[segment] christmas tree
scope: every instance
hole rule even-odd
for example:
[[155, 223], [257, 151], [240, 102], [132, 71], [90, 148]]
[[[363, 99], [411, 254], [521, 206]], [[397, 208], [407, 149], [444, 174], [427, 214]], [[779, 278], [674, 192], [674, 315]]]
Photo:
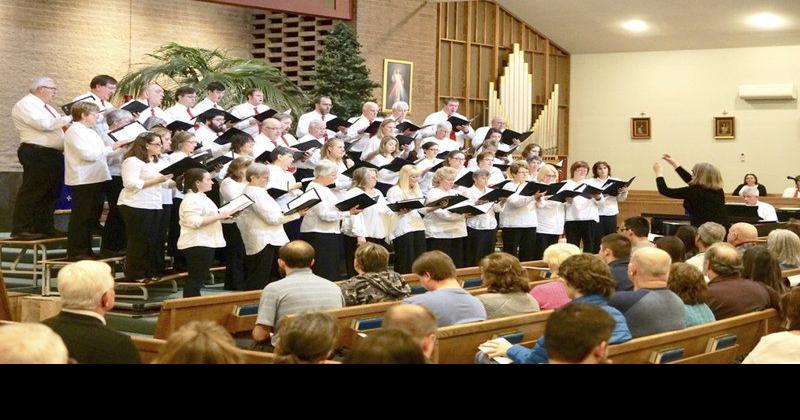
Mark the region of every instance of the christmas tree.
[[331, 113], [345, 118], [360, 115], [363, 103], [369, 101], [375, 101], [371, 90], [381, 86], [369, 79], [369, 71], [364, 63], [364, 59], [360, 55], [361, 46], [357, 39], [356, 32], [346, 24], [340, 21], [331, 31], [326, 38], [324, 50], [317, 60], [316, 65], [316, 75], [311, 78], [315, 81], [314, 97], [330, 96], [334, 104]]

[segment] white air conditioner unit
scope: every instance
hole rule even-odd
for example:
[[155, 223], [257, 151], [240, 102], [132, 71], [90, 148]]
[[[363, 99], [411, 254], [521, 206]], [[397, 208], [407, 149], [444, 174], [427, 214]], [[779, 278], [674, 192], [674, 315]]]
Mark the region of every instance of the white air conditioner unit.
[[741, 85], [739, 88], [739, 97], [744, 100], [789, 100], [797, 98], [797, 92], [794, 84], [771, 84], [769, 85]]

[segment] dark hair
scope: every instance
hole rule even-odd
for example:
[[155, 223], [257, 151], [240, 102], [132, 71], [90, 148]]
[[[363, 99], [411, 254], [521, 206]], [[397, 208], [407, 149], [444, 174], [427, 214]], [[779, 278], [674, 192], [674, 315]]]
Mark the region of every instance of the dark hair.
[[762, 283], [770, 287], [779, 293], [783, 293], [786, 290], [782, 280], [782, 274], [779, 261], [775, 257], [765, 246], [757, 245], [746, 250], [743, 255], [743, 267], [742, 276], [751, 280]]
[[537, 147], [539, 148], [539, 154], [536, 156], [541, 156], [542, 149], [540, 145], [535, 143], [531, 143], [526, 146], [525, 147], [522, 152], [522, 157], [526, 159], [530, 154], [533, 149]]
[[381, 329], [371, 333], [359, 343], [343, 362], [347, 364], [425, 364], [426, 360], [421, 347], [408, 332], [397, 329]]
[[577, 169], [582, 168], [586, 168], [588, 172], [589, 167], [587, 162], [585, 161], [575, 161], [570, 167], [570, 177], [574, 177], [574, 175]]
[[609, 164], [605, 161], [598, 161], [593, 164], [593, 165], [591, 169], [593, 175], [596, 179], [598, 176], [598, 167], [603, 166], [607, 167], [608, 171], [608, 175], [610, 178], [611, 174], [611, 168]]
[[196, 94], [196, 91], [193, 87], [189, 86], [182, 86], [178, 88], [177, 88], [175, 92], [175, 100], [179, 99], [179, 97], [191, 94]]
[[635, 216], [625, 220], [624, 223], [625, 228], [631, 230], [638, 237], [646, 237], [650, 232], [650, 225], [649, 221], [645, 218], [640, 216]]
[[457, 150], [453, 150], [448, 153], [446, 158], [448, 161], [448, 163], [450, 159], [460, 154], [466, 156], [464, 152], [460, 150], [456, 149]]
[[272, 162], [275, 162], [279, 156], [284, 155], [293, 155], [294, 152], [290, 148], [282, 146], [277, 146], [271, 153], [270, 155]]
[[632, 245], [630, 239], [623, 235], [618, 233], [612, 233], [603, 237], [601, 241], [602, 248], [603, 247], [610, 250], [615, 258], [620, 259], [630, 258]]
[[329, 96], [320, 96], [314, 100], [314, 104], [320, 104], [322, 99], [325, 98], [326, 98], [332, 101], [332, 98]]
[[800, 288], [793, 288], [783, 295], [780, 301], [780, 307], [782, 316], [788, 320], [788, 330], [793, 331], [800, 330]]
[[503, 252], [496, 252], [486, 256], [480, 261], [481, 275], [484, 285], [486, 285], [489, 293], [529, 293], [530, 287], [527, 272], [521, 265], [516, 256]]
[[[138, 135], [136, 139], [132, 143], [129, 150], [125, 153], [124, 158], [135, 157], [144, 162], [150, 162], [151, 158], [148, 154], [147, 149], [147, 144], [152, 143], [157, 139], [160, 145], [162, 140], [160, 136], [152, 132], [145, 132]], [[152, 157], [153, 162], [158, 162], [158, 155]]]
[[747, 176], [753, 176], [756, 184], [758, 184], [758, 179], [756, 175], [752, 173], [747, 173], [743, 178], [743, 184], [746, 184], [746, 180]]
[[244, 93], [245, 97], [249, 97], [253, 95], [256, 92], [261, 92], [263, 93], [262, 89], [253, 87], [254, 88], [248, 88]]
[[607, 299], [611, 297], [616, 289], [616, 283], [607, 264], [594, 255], [588, 254], [578, 254], [569, 257], [561, 263], [558, 270], [561, 277], [572, 287], [585, 295], [600, 295]]
[[487, 139], [494, 133], [497, 133], [502, 135], [502, 132], [499, 130], [492, 127], [493, 128], [489, 128], [486, 133], [484, 138]]
[[204, 176], [209, 172], [201, 168], [193, 168], [188, 170], [184, 174], [183, 186], [182, 190], [184, 193], [193, 192], [198, 192], [198, 189], [196, 183], [203, 180]]
[[685, 305], [690, 305], [702, 304], [708, 302], [708, 287], [705, 281], [704, 275], [693, 265], [681, 262], [671, 264], [670, 271], [667, 284], [668, 288], [681, 298]]
[[325, 360], [334, 349], [338, 338], [339, 328], [336, 317], [326, 312], [315, 312], [302, 314], [295, 316], [285, 316], [280, 323], [277, 345], [275, 349], [277, 355], [274, 364], [292, 364], [315, 363]]
[[685, 246], [682, 240], [674, 236], [667, 236], [657, 239], [655, 242], [656, 247], [665, 251], [669, 254], [673, 263], [681, 262], [685, 261]]
[[423, 150], [427, 150], [434, 146], [438, 146], [438, 143], [437, 143], [433, 141], [429, 141], [422, 144], [421, 147]]
[[696, 245], [695, 240], [697, 234], [697, 230], [694, 226], [688, 225], [680, 225], [676, 231], [675, 236], [683, 242], [685, 251], [685, 258], [688, 259], [692, 257], [697, 254], [699, 250]]
[[118, 84], [117, 80], [113, 77], [108, 75], [99, 75], [92, 78], [90, 82], [90, 88], [93, 89], [98, 86], [104, 86], [110, 84], [114, 84], [114, 85]]
[[250, 134], [242, 132], [244, 133], [238, 133], [231, 136], [231, 150], [236, 153], [240, 153], [241, 148], [249, 142], [254, 142], [253, 138]]
[[442, 251], [435, 250], [423, 253], [412, 263], [412, 273], [421, 276], [427, 272], [433, 280], [440, 281], [456, 277], [456, 268], [451, 257]]
[[225, 91], [226, 89], [224, 85], [220, 82], [218, 82], [214, 81], [209, 83], [206, 88], [207, 91]]
[[595, 347], [609, 340], [615, 324], [614, 320], [607, 312], [596, 305], [577, 303], [571, 303], [555, 310], [549, 317], [545, 326], [544, 337], [547, 344], [547, 349], [550, 359], [572, 363], [579, 363], [584, 360]]
[[294, 240], [281, 247], [278, 252], [278, 256], [289, 268], [310, 268], [316, 254], [314, 248], [307, 242], [300, 240]]

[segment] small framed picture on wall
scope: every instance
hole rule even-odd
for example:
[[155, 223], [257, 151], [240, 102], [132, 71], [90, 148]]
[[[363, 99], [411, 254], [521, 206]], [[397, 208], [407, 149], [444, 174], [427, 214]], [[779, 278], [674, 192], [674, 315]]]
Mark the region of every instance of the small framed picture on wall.
[[631, 139], [651, 139], [651, 119], [648, 117], [636, 117], [631, 119]]
[[729, 117], [714, 117], [714, 139], [735, 139], [735, 121], [734, 117]]

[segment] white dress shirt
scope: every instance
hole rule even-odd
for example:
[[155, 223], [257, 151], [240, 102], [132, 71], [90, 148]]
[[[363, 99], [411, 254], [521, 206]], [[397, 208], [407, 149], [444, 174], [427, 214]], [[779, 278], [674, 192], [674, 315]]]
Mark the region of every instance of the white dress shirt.
[[134, 208], [145, 209], [162, 209], [161, 184], [154, 185], [144, 188], [144, 182], [161, 176], [158, 163], [154, 162], [144, 162], [136, 157], [128, 157], [123, 162], [121, 168], [121, 173], [123, 184], [123, 188], [120, 193], [118, 201], [118, 205], [123, 205]]
[[[416, 209], [403, 214], [395, 213], [390, 224], [393, 228], [387, 237], [387, 241], [391, 242], [395, 238], [399, 237], [407, 233], [425, 230], [425, 225], [421, 215]], [[387, 202], [391, 203], [418, 198], [425, 200], [420, 190], [419, 196], [406, 196], [399, 186], [394, 186], [387, 191]]]
[[[394, 214], [387, 206], [386, 200], [381, 192], [374, 188], [371, 193], [366, 193], [377, 203], [365, 209], [359, 214], [347, 217], [343, 220], [341, 229], [343, 234], [353, 237], [365, 237], [377, 239], [385, 239], [389, 233], [391, 226], [391, 221]], [[344, 199], [351, 198], [367, 192], [357, 187], [353, 187], [347, 193]]]
[[252, 136], [259, 134], [259, 124], [251, 124], [250, 119], [256, 115], [268, 111], [270, 108], [266, 105], [262, 104], [254, 105], [248, 102], [247, 102], [234, 106], [230, 111], [231, 115], [244, 120], [234, 125], [234, 127], [243, 131]]
[[[506, 180], [504, 173], [499, 168], [492, 166], [489, 170], [489, 176], [487, 185], [494, 185], [501, 182]], [[470, 164], [466, 166], [470, 171], [474, 172], [480, 169], [476, 164], [473, 164], [475, 159], [471, 159]], [[494, 160], [497, 161], [497, 159]]]
[[201, 247], [220, 248], [225, 247], [226, 243], [223, 236], [222, 226], [219, 220], [203, 226], [203, 219], [209, 216], [216, 215], [220, 212], [214, 202], [203, 193], [191, 191], [187, 192], [180, 206], [179, 215], [181, 231], [177, 244], [177, 249], [185, 249], [193, 247]]
[[[267, 165], [269, 173], [269, 180], [266, 189], [274, 188], [286, 191], [288, 191], [290, 185], [297, 182], [293, 174], [273, 164]], [[277, 202], [282, 209], [286, 209], [287, 204], [302, 193], [301, 189], [298, 188], [287, 193], [282, 196], [277, 198]]]
[[64, 131], [61, 129], [71, 121], [71, 116], [60, 116], [55, 108], [46, 104], [38, 97], [32, 94], [28, 94], [15, 104], [11, 113], [14, 124], [19, 133], [21, 143], [26, 143], [60, 150], [64, 150]]
[[300, 218], [299, 212], [288, 216], [284, 216], [279, 205], [267, 192], [264, 188], [247, 185], [242, 192], [254, 201], [253, 205], [243, 211], [236, 221], [240, 231], [247, 255], [253, 255], [261, 251], [268, 245], [279, 247], [287, 244], [289, 240], [283, 226], [283, 224]]
[[[392, 185], [396, 185], [399, 179], [399, 172], [394, 172], [386, 169], [382, 169], [377, 172], [377, 181], [386, 184]], [[390, 163], [394, 160], [394, 156], [386, 156], [382, 154], [378, 154], [368, 162], [379, 167], [386, 165]]]
[[231, 144], [230, 142], [224, 145], [220, 145], [214, 142], [222, 133], [215, 132], [204, 124], [198, 127], [195, 132], [195, 136], [197, 143], [203, 145], [196, 151], [207, 150], [211, 151], [213, 157], [217, 157], [226, 153], [230, 150]]
[[[498, 203], [496, 203], [484, 214], [480, 215], [476, 215], [470, 218], [466, 219], [466, 223], [467, 227], [477, 230], [492, 230], [497, 228], [497, 220], [495, 216], [495, 212], [502, 212], [503, 206]], [[463, 191], [462, 194], [468, 197], [471, 204], [475, 206], [478, 199], [484, 195], [492, 191], [492, 189], [487, 187], [483, 190], [479, 190], [475, 185]]]
[[182, 104], [176, 102], [176, 104], [166, 109], [165, 112], [174, 120], [181, 121], [190, 124], [194, 124], [196, 120], [194, 120], [197, 116], [192, 109]]
[[[371, 135], [367, 133], [358, 134], [358, 131], [366, 129], [371, 123], [363, 114], [362, 115], [354, 119], [352, 124], [347, 131], [347, 136], [352, 139], [354, 144], [350, 149], [350, 151], [357, 152], [363, 152], [367, 150], [373, 151], [379, 149], [375, 145], [369, 143], [376, 143], [380, 144], [380, 140], [378, 140], [376, 135]], [[377, 118], [373, 121], [381, 121], [381, 118]]]
[[[159, 107], [149, 107], [141, 112], [139, 116], [138, 121], [143, 124], [145, 123], [147, 119], [153, 116], [164, 120], [168, 125], [174, 121], [173, 117], [161, 108]], [[141, 101], [139, 101], [146, 104], [148, 103]]]
[[111, 102], [102, 99], [90, 92], [72, 98], [73, 102], [84, 97], [89, 96], [91, 97], [82, 101], [82, 102], [86, 101], [91, 102], [98, 106], [99, 110], [95, 127], [92, 128], [101, 136], [109, 131], [109, 128], [105, 118], [107, 114], [115, 109], [115, 108]]
[[339, 211], [335, 206], [339, 201], [332, 191], [324, 185], [321, 185], [314, 181], [311, 181], [306, 190], [315, 189], [322, 201], [310, 209], [302, 221], [300, 230], [302, 233], [311, 232], [333, 234], [341, 234], [340, 221], [349, 216], [349, 211]]
[[[425, 224], [426, 238], [453, 239], [467, 236], [465, 220], [464, 215], [455, 213], [442, 209], [437, 209], [433, 211], [427, 211], [423, 219]], [[427, 202], [431, 202], [446, 196], [454, 196], [459, 194], [454, 188], [446, 192], [437, 187], [433, 187], [427, 194]]]
[[[305, 161], [299, 160], [296, 161], [292, 164], [297, 168], [309, 169], [313, 170], [318, 163], [321, 158], [321, 147], [317, 147], [311, 151], [311, 157]], [[317, 141], [321, 143], [321, 144], [325, 144], [326, 140], [323, 138], [317, 138], [310, 134], [306, 135], [296, 141], [295, 145], [304, 143], [310, 141]]]
[[[310, 122], [316, 119], [321, 120], [326, 123], [333, 119], [337, 116], [329, 113], [324, 116], [315, 110], [302, 115], [301, 115], [297, 123], [296, 138], [301, 138], [307, 134], [308, 134], [308, 127]], [[333, 138], [336, 134], [336, 132], [330, 130], [326, 130], [329, 138]]]
[[337, 165], [337, 176], [335, 182], [335, 187], [331, 189], [339, 201], [343, 200], [346, 194], [347, 190], [349, 190], [352, 185], [352, 179], [342, 174], [348, 169], [343, 160], [336, 162], [332, 161], [328, 159], [323, 159], [323, 160]]
[[[423, 124], [424, 125], [434, 124], [425, 130], [425, 135], [433, 136], [436, 131], [436, 125], [446, 121], [451, 117], [441, 110], [427, 116]], [[459, 146], [459, 148], [464, 147], [465, 139], [472, 139], [476, 133], [470, 126], [466, 134], [462, 131], [456, 132], [456, 137], [455, 141]], [[452, 116], [466, 120], [470, 119], [455, 112]], [[452, 130], [456, 130], [454, 126]]]
[[[429, 171], [420, 177], [419, 181], [420, 189], [422, 190], [423, 194], [427, 194], [432, 187], [432, 179], [435, 171]], [[436, 158], [430, 159], [423, 158], [415, 163], [416, 168], [421, 171], [431, 168], [439, 164], [443, 159]]]
[[[170, 164], [177, 162], [188, 156], [187, 154], [181, 151], [176, 151], [170, 154]], [[184, 195], [180, 188], [173, 187], [173, 199], [183, 199]]]
[[[567, 202], [565, 220], [568, 221], [590, 221], [599, 222], [599, 208], [603, 206], [605, 202], [605, 197], [603, 197], [599, 200], [584, 198], [586, 197], [577, 196], [573, 198], [571, 205]], [[571, 179], [568, 179], [562, 190], [572, 190], [578, 187], [580, 184]]]
[[757, 204], [758, 209], [757, 210], [759, 218], [764, 222], [778, 222], [778, 217], [775, 208], [771, 204], [764, 202], [759, 201]]
[[560, 235], [564, 233], [565, 213], [566, 204], [554, 201], [546, 200], [543, 197], [536, 202], [537, 224], [537, 233], [555, 235]]
[[[479, 128], [475, 130], [475, 134], [472, 138], [471, 146], [474, 150], [478, 150], [482, 145], [485, 140], [488, 131], [493, 127], [489, 126], [485, 126]], [[500, 130], [503, 131], [505, 130]]]
[[[624, 202], [627, 198], [627, 191], [616, 196], [604, 195], [604, 205], [598, 209], [599, 216], [613, 216], [619, 214], [618, 202]], [[603, 180], [596, 178], [591, 178], [585, 179], [585, 183], [596, 188], [602, 188], [604, 184], [610, 180], [619, 181], [619, 179], [610, 177]]]
[[196, 104], [192, 111], [193, 115], [197, 116], [201, 114], [209, 109], [213, 108], [223, 110], [223, 108], [218, 105], [219, 104], [212, 101], [207, 97], [203, 99], [203, 100]]
[[[131, 148], [132, 142], [127, 145], [114, 150], [111, 154], [106, 157], [109, 170], [112, 177], [121, 175], [121, 165], [124, 158], [125, 153]], [[107, 132], [101, 136], [101, 137], [105, 146], [110, 146], [115, 143], [113, 139], [111, 139]]]
[[[161, 185], [162, 209], [164, 205], [173, 205], [173, 200], [174, 192], [177, 188], [176, 184], [173, 178], [162, 184]], [[159, 156], [159, 160], [156, 165], [157, 165], [159, 172], [172, 164], [172, 155], [163, 154]]]
[[535, 207], [535, 196], [522, 196], [519, 193], [526, 183], [518, 184], [512, 181], [504, 184], [503, 189], [510, 191], [516, 191], [507, 200], [504, 207], [500, 213], [500, 227], [503, 228], [507, 227], [512, 228], [526, 228], [537, 227], [538, 223], [537, 214]]
[[260, 133], [252, 137], [254, 138], [253, 153], [253, 157], [256, 158], [260, 157], [264, 152], [272, 152], [275, 148], [275, 144], [265, 135]]
[[71, 125], [66, 133], [64, 143], [65, 171], [65, 184], [70, 186], [98, 183], [110, 180], [111, 176], [106, 158], [113, 153], [111, 146], [106, 146], [98, 133], [92, 128], [88, 127], [80, 122]]
[[458, 150], [461, 148], [458, 142], [451, 140], [448, 136], [440, 140], [435, 137], [431, 136], [423, 139], [421, 143], [422, 144], [429, 142], [433, 142], [437, 144], [439, 148], [438, 154], [441, 154], [445, 152], [449, 152], [454, 150]]

